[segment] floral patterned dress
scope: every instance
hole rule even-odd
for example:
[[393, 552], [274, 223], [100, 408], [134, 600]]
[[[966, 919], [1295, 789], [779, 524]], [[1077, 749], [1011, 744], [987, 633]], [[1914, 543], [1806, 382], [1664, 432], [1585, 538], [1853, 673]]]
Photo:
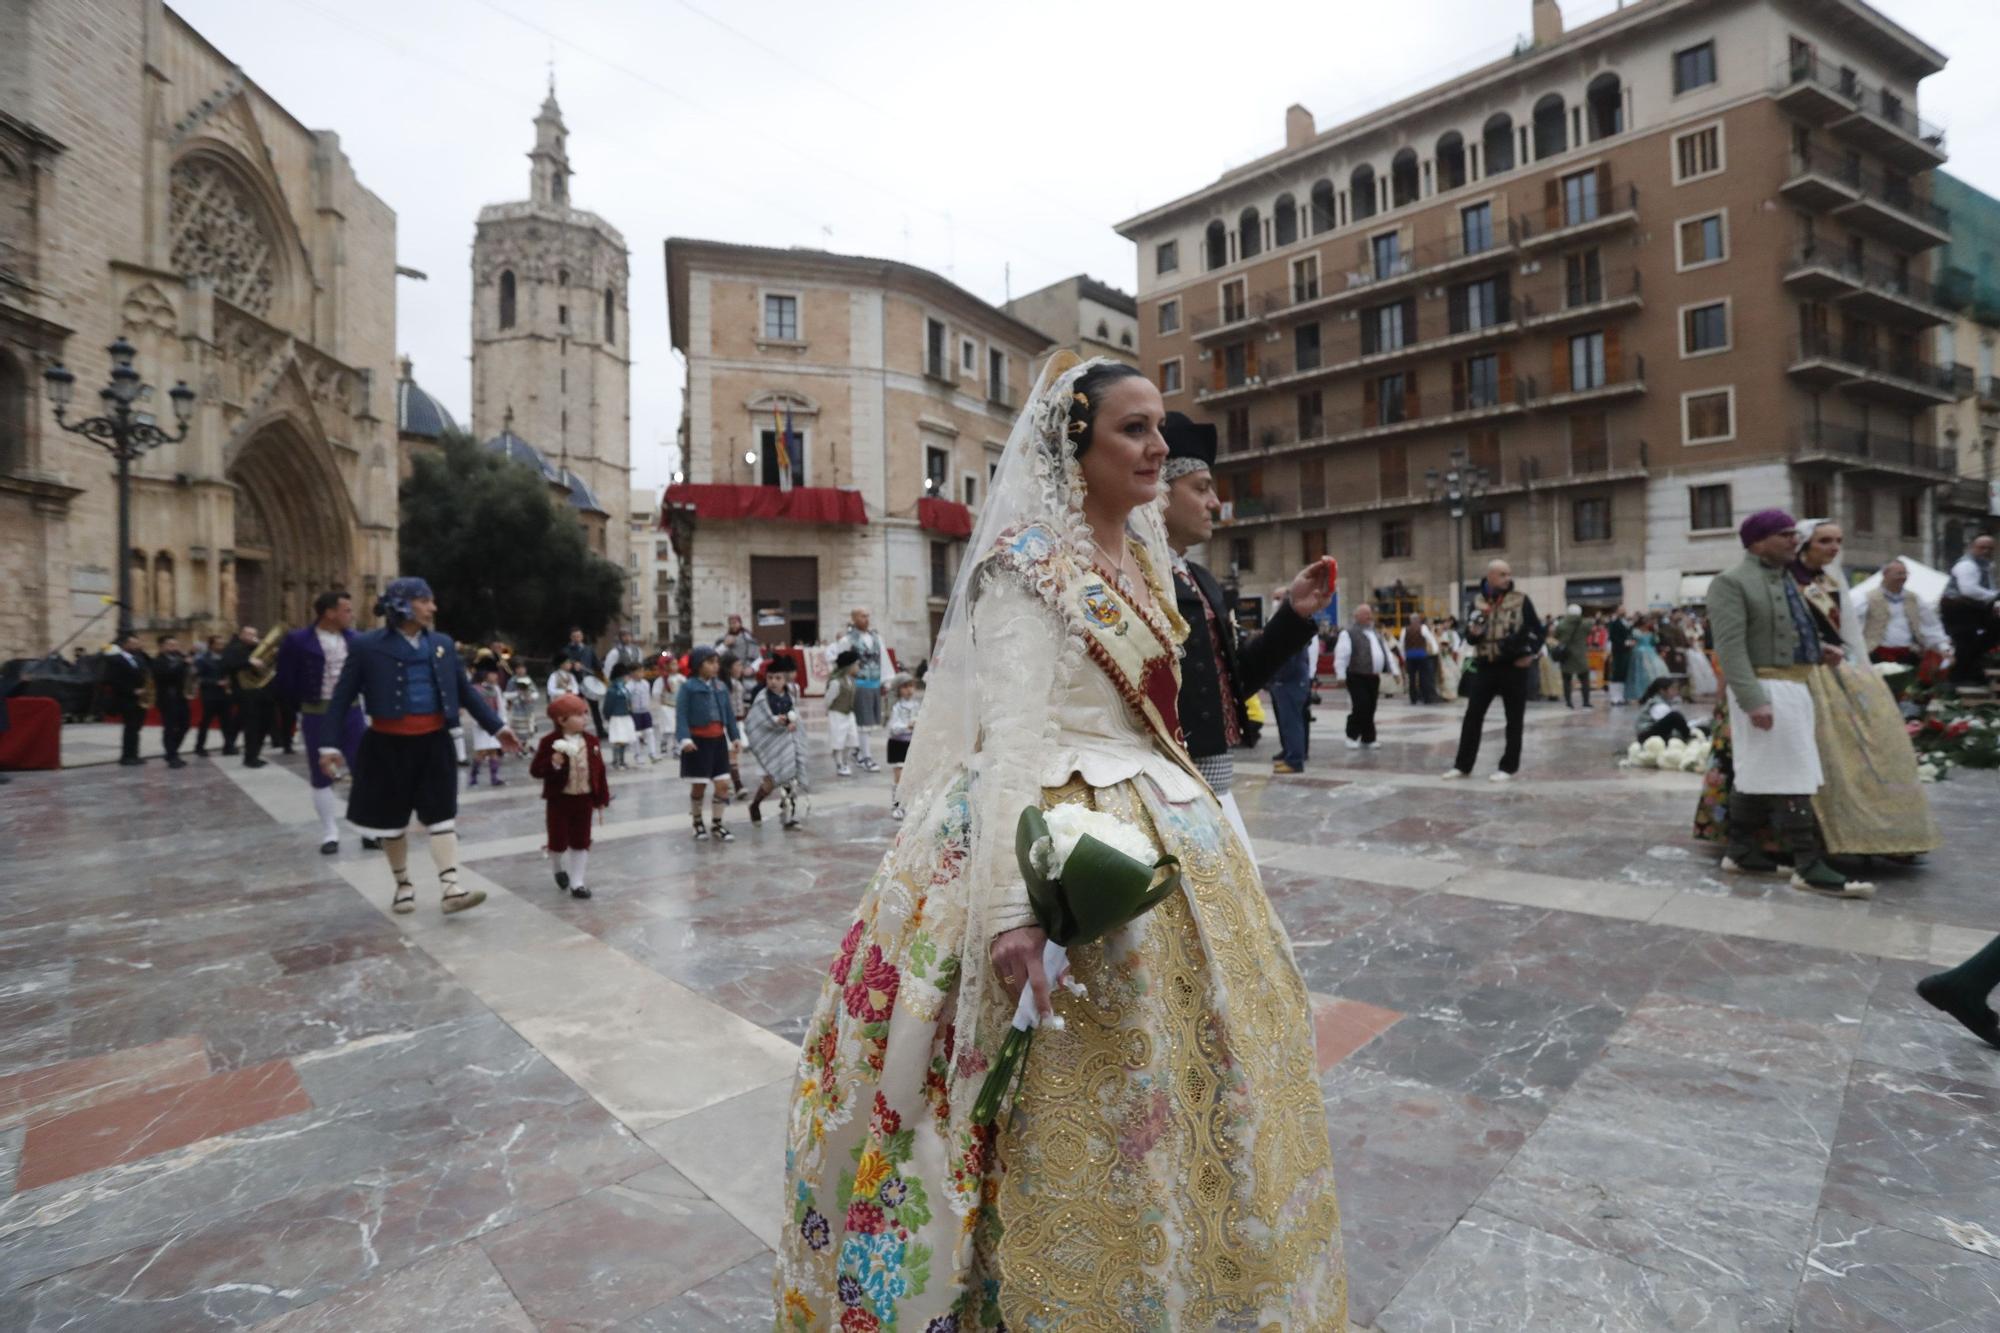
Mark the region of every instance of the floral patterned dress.
[[[1162, 722], [1176, 692], [1172, 647], [1186, 630], [1169, 608], [1165, 625], [1032, 543], [1008, 558], [975, 614], [998, 627], [979, 635], [1050, 636], [1079, 625], [1092, 638], [1088, 662], [1061, 699], [1057, 752], [1026, 755], [1026, 800], [1087, 803], [1130, 822], [1182, 862], [1182, 891], [1120, 932], [1070, 952], [1082, 996], [1058, 990], [1054, 1005], [1065, 1026], [1038, 1032], [1016, 1093], [992, 1126], [973, 1126], [969, 1113], [1014, 1005], [982, 965], [993, 917], [974, 904], [976, 785], [1011, 780], [1003, 766], [974, 762], [907, 819], [844, 934], [805, 1037], [786, 1141], [786, 1219], [774, 1288], [777, 1330], [1045, 1330], [1265, 1328], [1345, 1331], [1346, 1289], [1331, 1161], [1305, 988], [1250, 857]], [[1014, 723], [995, 694], [984, 745], [1004, 746]], [[1174, 604], [1150, 568], [1157, 606]], [[1054, 559], [1054, 577], [1021, 566]]]

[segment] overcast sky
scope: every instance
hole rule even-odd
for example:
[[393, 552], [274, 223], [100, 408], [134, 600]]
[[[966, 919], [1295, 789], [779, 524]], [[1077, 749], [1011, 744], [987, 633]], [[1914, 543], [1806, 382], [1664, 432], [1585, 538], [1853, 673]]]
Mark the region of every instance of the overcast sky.
[[[1273, 0], [1236, 10], [1210, 1], [1121, 4], [1042, 0], [1008, 6], [892, 0], [863, 6], [711, 0], [169, 0], [192, 24], [307, 125], [337, 131], [363, 182], [397, 211], [399, 262], [429, 274], [429, 281], [399, 280], [398, 348], [414, 356], [417, 378], [469, 425], [469, 262], [474, 220], [481, 204], [526, 198], [532, 126], [552, 61], [570, 138], [574, 201], [620, 228], [631, 251], [632, 451], [635, 485], [667, 481], [683, 371], [668, 342], [662, 242], [671, 234], [779, 246], [803, 245], [904, 260], [939, 271], [994, 303], [1080, 270], [1131, 291], [1135, 257], [1110, 224], [1207, 182], [1223, 169], [1280, 147], [1284, 107], [1302, 101], [1324, 127], [1506, 53], [1528, 25], [1529, 0], [1416, 0], [1373, 8], [1316, 0]], [[2000, 194], [2000, 7], [1985, 0], [1882, 0], [1879, 7], [1953, 59], [1920, 89], [1922, 114], [1947, 126], [1954, 174]], [[1572, 25], [1615, 8], [1614, 0], [1574, 0], [1564, 7]]]

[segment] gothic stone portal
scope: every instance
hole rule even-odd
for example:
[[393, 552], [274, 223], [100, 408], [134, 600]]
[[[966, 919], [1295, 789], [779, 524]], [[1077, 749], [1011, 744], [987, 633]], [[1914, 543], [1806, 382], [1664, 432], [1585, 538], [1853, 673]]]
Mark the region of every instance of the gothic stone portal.
[[349, 502], [332, 467], [316, 462], [304, 434], [283, 421], [264, 427], [242, 448], [228, 474], [235, 488], [236, 622], [265, 630], [279, 622], [293, 628], [308, 623], [311, 601], [323, 590], [353, 587], [353, 545], [346, 513]]

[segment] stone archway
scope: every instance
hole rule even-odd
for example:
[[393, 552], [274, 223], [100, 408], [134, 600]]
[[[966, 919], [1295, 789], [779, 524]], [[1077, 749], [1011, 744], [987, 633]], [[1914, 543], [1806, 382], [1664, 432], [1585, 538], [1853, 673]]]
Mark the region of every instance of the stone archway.
[[311, 600], [327, 588], [355, 586], [352, 505], [336, 469], [298, 424], [282, 417], [254, 431], [237, 451], [227, 473], [237, 496], [235, 530], [237, 621], [263, 629], [280, 622], [294, 628], [307, 622]]

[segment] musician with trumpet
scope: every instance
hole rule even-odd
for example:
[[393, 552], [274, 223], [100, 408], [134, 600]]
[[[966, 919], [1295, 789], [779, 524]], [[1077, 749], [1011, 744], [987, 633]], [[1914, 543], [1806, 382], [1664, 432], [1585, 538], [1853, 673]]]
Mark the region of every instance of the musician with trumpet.
[[223, 655], [223, 670], [236, 698], [244, 767], [253, 769], [265, 766], [261, 752], [271, 728], [271, 704], [270, 687], [275, 677], [275, 660], [283, 630], [282, 624], [261, 637], [253, 626], [243, 625]]
[[141, 696], [151, 685], [147, 660], [137, 635], [128, 633], [105, 653], [103, 680], [122, 722], [121, 755], [119, 762], [122, 766], [136, 766], [144, 763], [139, 753], [140, 736], [147, 710]]
[[191, 702], [198, 688], [191, 661], [183, 652], [178, 637], [168, 632], [158, 638], [158, 650], [149, 660], [149, 684], [152, 702], [161, 715], [163, 748], [167, 767], [177, 769], [187, 765], [178, 752], [191, 727]]

